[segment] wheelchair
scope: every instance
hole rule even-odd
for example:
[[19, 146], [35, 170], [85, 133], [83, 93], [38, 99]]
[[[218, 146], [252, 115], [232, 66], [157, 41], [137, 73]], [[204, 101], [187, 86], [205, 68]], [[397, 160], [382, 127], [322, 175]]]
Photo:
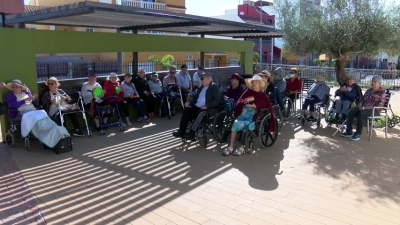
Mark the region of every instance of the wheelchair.
[[[301, 123], [302, 127], [304, 125], [306, 121], [313, 123], [315, 122], [318, 128], [319, 127], [321, 126], [321, 119], [322, 117], [327, 115], [326, 111], [329, 107], [332, 102], [332, 101], [330, 98], [331, 95], [330, 94], [326, 94], [323, 98], [321, 102], [315, 104], [315, 110], [316, 114], [314, 119], [310, 119], [309, 117], [306, 118], [302, 112], [300, 118]], [[321, 109], [324, 112], [322, 113], [321, 114]]]
[[[337, 117], [336, 116], [335, 107], [336, 109], [337, 100], [338, 100], [336, 95], [335, 94], [334, 99], [330, 99], [328, 104], [327, 105], [324, 110], [324, 118], [326, 122], [328, 127], [330, 127], [334, 125], [338, 126], [337, 127], [345, 122], [345, 118], [343, 118], [341, 114]], [[348, 115], [348, 113], [351, 109], [357, 105], [358, 99], [355, 100], [355, 101], [351, 103], [349, 108], [347, 111], [346, 115]]]
[[273, 106], [274, 114], [277, 120], [278, 124], [278, 131], [282, 128], [284, 121], [289, 120], [292, 114], [292, 110], [291, 107], [293, 107], [293, 103], [291, 99], [288, 97], [283, 97], [282, 100], [285, 110], [281, 110], [280, 106], [275, 102], [274, 98], [274, 94], [270, 92], [269, 94], [268, 92], [268, 98], [270, 99], [271, 103]]
[[[277, 139], [279, 130], [278, 129], [278, 122], [275, 117], [275, 121], [271, 121], [271, 115], [270, 110], [266, 108], [261, 110], [255, 121], [255, 128], [253, 131], [239, 132], [238, 133], [236, 140], [240, 142], [244, 145], [247, 139], [249, 139], [247, 151], [251, 155], [253, 152], [254, 144], [253, 139], [257, 137], [259, 138], [260, 143], [263, 148], [269, 147], [273, 145]], [[214, 137], [219, 143], [226, 142], [230, 136], [231, 131], [233, 124], [235, 120], [233, 113], [227, 112], [220, 112], [215, 118], [213, 127]], [[269, 132], [269, 127], [271, 122], [275, 122], [277, 129], [273, 132]]]
[[172, 85], [168, 85], [168, 87], [164, 87], [164, 94], [162, 99], [161, 102], [159, 112], [160, 110], [160, 117], [162, 113], [162, 108], [165, 104], [167, 105], [168, 113], [168, 119], [171, 119], [171, 116], [175, 116], [175, 102], [178, 101], [181, 103], [182, 108], [184, 108], [184, 105], [183, 96], [181, 92], [180, 86], [176, 84], [170, 84]]
[[[27, 137], [23, 137], [21, 134], [21, 121], [22, 117], [23, 116], [18, 113], [13, 119], [9, 117], [10, 127], [6, 133], [5, 138], [5, 144], [10, 147], [14, 147], [17, 138], [20, 139], [24, 139], [24, 145], [25, 147], [29, 152], [30, 148], [30, 133]], [[4, 102], [4, 106], [8, 107], [8, 111], [4, 109], [5, 112], [9, 112], [13, 111], [14, 112], [18, 112], [17, 110], [9, 109], [7, 102], [5, 100]]]
[[[203, 117], [196, 130], [195, 133], [194, 141], [198, 141], [199, 145], [204, 148], [206, 148], [208, 144], [208, 139], [207, 135], [213, 135], [213, 131], [212, 126], [215, 116], [211, 116], [206, 112], [208, 111], [204, 111], [199, 114], [197, 118], [196, 118], [190, 122], [189, 123], [186, 129], [186, 132], [189, 132], [193, 124], [198, 118], [199, 116]], [[189, 140], [182, 138], [182, 143], [187, 143]]]

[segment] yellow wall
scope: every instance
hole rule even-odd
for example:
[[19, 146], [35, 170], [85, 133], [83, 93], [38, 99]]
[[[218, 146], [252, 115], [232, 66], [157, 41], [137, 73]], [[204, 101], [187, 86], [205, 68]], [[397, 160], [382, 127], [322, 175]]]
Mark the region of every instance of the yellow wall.
[[186, 7], [185, 6], [185, 0], [165, 0], [165, 4], [180, 6]]

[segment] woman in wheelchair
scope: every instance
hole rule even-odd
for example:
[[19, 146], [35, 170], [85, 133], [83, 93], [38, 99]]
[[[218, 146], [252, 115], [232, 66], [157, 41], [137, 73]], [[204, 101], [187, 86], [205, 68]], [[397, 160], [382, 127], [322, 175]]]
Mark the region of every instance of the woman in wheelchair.
[[[341, 134], [341, 136], [351, 138], [349, 139], [355, 141], [359, 140], [367, 117], [372, 116], [373, 107], [383, 107], [386, 101], [386, 97], [385, 90], [381, 88], [381, 85], [383, 80], [381, 76], [373, 76], [371, 84], [371, 88], [366, 91], [362, 99], [358, 103], [357, 107], [352, 108], [349, 112], [346, 125], [346, 132]], [[352, 133], [353, 127], [353, 121], [357, 116], [357, 126], [355, 134]], [[375, 115], [379, 115], [379, 111], [375, 111]]]
[[[329, 94], [330, 88], [325, 82], [323, 76], [317, 76], [316, 78], [316, 82], [313, 83], [309, 89], [307, 93], [307, 97], [304, 101], [302, 108], [303, 112], [303, 116], [298, 119], [300, 119], [309, 117], [310, 122], [315, 120], [315, 104], [320, 103], [324, 97], [328, 94]], [[309, 105], [310, 107], [309, 114], [307, 110], [307, 109]]]
[[345, 118], [352, 103], [356, 101], [356, 99], [361, 99], [362, 97], [362, 92], [360, 87], [356, 84], [353, 76], [349, 76], [346, 81], [346, 84], [341, 87], [335, 92], [335, 96], [339, 96], [340, 98], [341, 99], [335, 101], [335, 114], [336, 112], [335, 119], [336, 121], [345, 120]]
[[233, 110], [233, 107], [236, 103], [245, 90], [244, 89], [242, 85], [240, 83], [241, 77], [236, 73], [235, 73], [228, 78], [231, 82], [231, 85], [228, 87], [224, 96], [226, 111], [230, 112], [231, 111]]
[[11, 91], [6, 95], [6, 99], [5, 99], [7, 103], [9, 108], [8, 115], [10, 119], [20, 120], [22, 115], [28, 112], [37, 110], [36, 109], [35, 107], [36, 103], [37, 95], [32, 95], [28, 89], [20, 80], [15, 79], [11, 81], [11, 82], [4, 86], [5, 87]]
[[[74, 110], [78, 108], [78, 104], [71, 104], [73, 105], [68, 104], [71, 100], [70, 96], [69, 96], [61, 89], [57, 89], [60, 85], [56, 77], [50, 77], [45, 83], [48, 87], [49, 90], [44, 93], [42, 97], [41, 102], [44, 108], [47, 112], [49, 116], [54, 118], [60, 120], [58, 112], [58, 107], [60, 107], [62, 111], [67, 110]], [[70, 118], [74, 128], [73, 136], [84, 136], [81, 131], [77, 115], [76, 113], [70, 113], [65, 115]], [[63, 125], [65, 124], [60, 124]]]
[[[212, 77], [211, 73], [206, 72], [201, 76], [202, 86], [196, 90], [194, 97], [188, 102], [186, 102], [182, 114], [178, 131], [173, 132], [173, 136], [183, 138], [189, 140], [195, 140], [195, 133], [204, 116], [208, 114], [213, 117], [218, 112], [220, 104], [221, 94], [220, 89], [217, 85], [212, 83]], [[186, 129], [190, 121], [196, 119], [193, 123], [188, 133], [186, 133]]]
[[[231, 132], [231, 137], [229, 145], [226, 150], [224, 150], [222, 154], [226, 156], [232, 154], [238, 156], [244, 153], [244, 143], [242, 142], [239, 148], [233, 151], [234, 143], [238, 132], [241, 131], [246, 132], [246, 130], [250, 130], [250, 131], [255, 129], [255, 121], [258, 115], [260, 109], [268, 107], [270, 110], [272, 112], [272, 105], [269, 100], [266, 94], [260, 91], [266, 88], [267, 83], [264, 79], [257, 75], [252, 77], [245, 80], [246, 84], [249, 89], [244, 92], [237, 102], [234, 111], [235, 120], [232, 127]], [[272, 113], [272, 120], [275, 121]]]

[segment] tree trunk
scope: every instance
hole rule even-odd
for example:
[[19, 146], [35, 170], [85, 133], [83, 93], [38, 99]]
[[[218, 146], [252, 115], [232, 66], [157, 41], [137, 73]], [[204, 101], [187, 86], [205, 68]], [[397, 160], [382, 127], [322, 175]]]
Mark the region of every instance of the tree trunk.
[[335, 60], [335, 69], [337, 81], [339, 84], [341, 86], [345, 84], [347, 77], [346, 73], [345, 72], [346, 59], [345, 58], [340, 60], [338, 59]]

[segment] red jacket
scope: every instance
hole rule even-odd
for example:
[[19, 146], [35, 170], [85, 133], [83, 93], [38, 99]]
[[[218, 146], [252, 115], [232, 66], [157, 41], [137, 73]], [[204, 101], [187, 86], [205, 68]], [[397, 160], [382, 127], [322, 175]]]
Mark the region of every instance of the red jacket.
[[302, 86], [302, 81], [297, 77], [293, 80], [293, 82], [291, 78], [287, 78], [286, 81], [286, 87], [287, 91], [296, 91], [301, 92]]
[[[122, 90], [121, 90], [119, 94], [116, 93], [116, 87], [121, 85], [119, 83], [119, 82], [112, 83], [111, 81], [106, 81], [103, 86], [103, 90], [105, 90], [106, 91], [104, 96], [106, 97], [111, 96], [116, 96], [117, 98], [117, 102], [122, 102], [124, 94]], [[110, 98], [105, 101], [109, 104], [113, 104], [113, 98]]]
[[[244, 102], [247, 97], [253, 96], [254, 98], [254, 103], [256, 106], [257, 111], [255, 115], [253, 116], [253, 120], [254, 122], [257, 118], [259, 114], [261, 109], [268, 108], [271, 113], [271, 121], [275, 121], [274, 111], [273, 110], [272, 105], [266, 94], [262, 92], [256, 92], [250, 89], [249, 89], [244, 92], [237, 102], [234, 111], [234, 115], [236, 119], [242, 112], [244, 106]], [[272, 122], [274, 123], [270, 123], [270, 130], [271, 132], [275, 131], [276, 127], [276, 123]]]

